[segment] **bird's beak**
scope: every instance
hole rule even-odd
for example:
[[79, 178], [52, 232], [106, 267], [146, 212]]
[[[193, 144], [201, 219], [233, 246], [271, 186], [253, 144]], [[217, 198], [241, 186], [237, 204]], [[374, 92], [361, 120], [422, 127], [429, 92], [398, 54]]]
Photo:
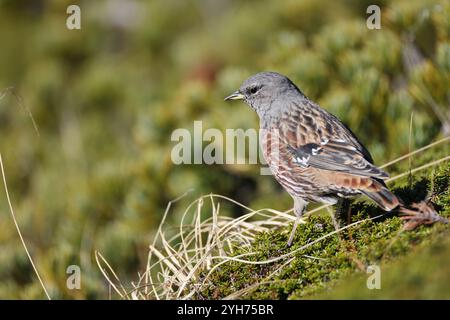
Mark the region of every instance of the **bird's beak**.
[[231, 100], [240, 100], [244, 99], [245, 96], [241, 93], [239, 91], [235, 91], [235, 92], [225, 98], [224, 101]]

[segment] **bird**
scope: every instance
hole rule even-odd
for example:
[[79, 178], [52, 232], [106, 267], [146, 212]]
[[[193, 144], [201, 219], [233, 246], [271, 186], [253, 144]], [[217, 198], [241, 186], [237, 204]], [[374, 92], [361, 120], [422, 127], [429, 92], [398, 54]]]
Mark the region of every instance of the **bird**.
[[[372, 156], [351, 130], [335, 116], [327, 111], [311, 100], [286, 76], [276, 72], [260, 72], [246, 79], [238, 89], [223, 100], [242, 100], [256, 112], [260, 120], [260, 139], [264, 158], [275, 178], [293, 199], [296, 218], [287, 244], [291, 247], [298, 223], [306, 223], [302, 216], [310, 202], [332, 205], [341, 203], [345, 199], [364, 194], [383, 210], [389, 212], [400, 207], [404, 208], [403, 202], [387, 188], [385, 181], [390, 177], [387, 173], [375, 165]], [[411, 216], [411, 210], [407, 213]]]

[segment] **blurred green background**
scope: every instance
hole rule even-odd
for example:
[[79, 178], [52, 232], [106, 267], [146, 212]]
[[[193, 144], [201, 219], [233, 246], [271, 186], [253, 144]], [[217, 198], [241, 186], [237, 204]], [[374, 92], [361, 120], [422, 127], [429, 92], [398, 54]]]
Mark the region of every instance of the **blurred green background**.
[[[414, 113], [412, 147], [417, 148], [450, 133], [450, 1], [372, 1], [289, 0], [285, 1], [177, 0], [139, 1], [135, 0], [73, 1], [35, 1], [0, 0], [0, 91], [13, 86], [14, 90], [5, 91], [0, 103], [0, 146], [13, 205], [26, 241], [52, 298], [108, 298], [108, 287], [93, 258], [94, 250], [100, 250], [125, 283], [145, 268], [148, 247], [168, 202], [189, 190], [194, 190], [174, 207], [169, 219], [176, 221], [187, 202], [202, 194], [219, 193], [256, 208], [267, 207], [283, 210], [290, 208], [291, 200], [269, 176], [259, 176], [259, 165], [174, 165], [171, 161], [171, 132], [177, 128], [193, 129], [193, 120], [203, 120], [203, 128], [258, 128], [257, 116], [242, 103], [224, 103], [223, 97], [236, 89], [245, 78], [258, 71], [271, 70], [286, 74], [311, 98], [346, 122], [371, 151], [376, 163], [381, 164], [408, 152], [410, 117]], [[0, 202], [0, 298], [45, 298], [22, 248], [4, 198]], [[382, 7], [381, 30], [368, 30], [366, 9], [371, 3]], [[72, 3], [81, 7], [81, 30], [67, 30], [66, 9]], [[82, 273], [81, 290], [68, 290], [66, 268], [72, 264], [79, 265]], [[33, 113], [40, 135], [36, 134], [25, 107]], [[238, 215], [236, 208], [226, 207], [221, 209], [231, 215]]]

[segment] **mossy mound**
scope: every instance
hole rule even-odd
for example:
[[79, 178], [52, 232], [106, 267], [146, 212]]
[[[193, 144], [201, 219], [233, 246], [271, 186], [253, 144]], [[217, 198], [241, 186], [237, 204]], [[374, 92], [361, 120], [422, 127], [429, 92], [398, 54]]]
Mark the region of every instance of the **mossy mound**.
[[[198, 299], [214, 299], [227, 297], [255, 299], [346, 298], [450, 298], [450, 291], [445, 284], [450, 278], [450, 273], [447, 267], [450, 252], [449, 225], [439, 223], [432, 226], [421, 226], [412, 231], [404, 231], [401, 219], [393, 214], [387, 214], [368, 203], [358, 202], [351, 206], [352, 213], [351, 222], [364, 221], [340, 232], [325, 236], [335, 231], [332, 216], [325, 213], [311, 216], [307, 224], [299, 225], [293, 246], [287, 249], [286, 243], [292, 226], [258, 234], [250, 251], [259, 253], [247, 259], [256, 262], [278, 257], [289, 252], [298, 250], [294, 256], [271, 263], [259, 265], [236, 262], [227, 262], [210, 275], [211, 285], [197, 295]], [[442, 216], [450, 217], [450, 164], [444, 163], [409, 186], [399, 183], [391, 189], [407, 202], [422, 200], [428, 194]], [[382, 290], [369, 290], [366, 285], [367, 269], [371, 264], [380, 266], [382, 278]], [[235, 256], [248, 252], [248, 249], [236, 248]], [[383, 216], [368, 221], [368, 216], [374, 217]], [[322, 241], [315, 241], [323, 236]]]

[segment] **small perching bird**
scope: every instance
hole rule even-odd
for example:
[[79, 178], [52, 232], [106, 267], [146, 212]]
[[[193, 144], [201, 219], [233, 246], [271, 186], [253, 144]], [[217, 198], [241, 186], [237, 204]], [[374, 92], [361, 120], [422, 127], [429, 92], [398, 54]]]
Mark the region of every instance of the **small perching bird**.
[[293, 82], [283, 75], [273, 72], [261, 72], [244, 81], [239, 89], [224, 100], [243, 100], [256, 111], [260, 119], [261, 141], [264, 157], [276, 179], [294, 199], [294, 209], [297, 219], [288, 241], [288, 246], [292, 243], [296, 228], [309, 202], [318, 202], [326, 204], [336, 204], [339, 199], [363, 194], [367, 196], [386, 212], [403, 206], [400, 200], [389, 190], [384, 182], [388, 177], [387, 173], [374, 165], [371, 155], [351, 131], [337, 118], [306, 97]]

